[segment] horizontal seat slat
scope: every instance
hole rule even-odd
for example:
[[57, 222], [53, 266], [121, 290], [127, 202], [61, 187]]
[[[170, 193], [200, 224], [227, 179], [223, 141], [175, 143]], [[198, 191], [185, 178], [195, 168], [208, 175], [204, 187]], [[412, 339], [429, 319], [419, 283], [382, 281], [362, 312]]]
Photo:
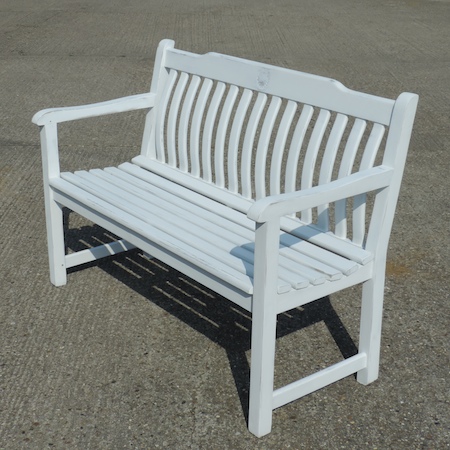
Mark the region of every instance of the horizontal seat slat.
[[[233, 210], [235, 221], [229, 219], [231, 218], [219, 215], [225, 211], [222, 205], [212, 201], [204, 202], [205, 198], [201, 196], [198, 197], [199, 203], [192, 201], [188, 203], [188, 199], [176, 194], [172, 188], [174, 185], [167, 185], [159, 176], [154, 175], [152, 183], [148, 182], [129, 173], [114, 167], [111, 167], [104, 170], [98, 170], [98, 176], [112, 175], [117, 183], [119, 179], [123, 182], [122, 186], [130, 187], [135, 186], [146, 192], [156, 195], [168, 202], [174, 205], [185, 206], [186, 210], [191, 212], [199, 217], [203, 217], [220, 225], [224, 228], [240, 234], [245, 237], [251, 238], [254, 227], [254, 222], [249, 219], [243, 214]], [[189, 191], [177, 185], [176, 193], [185, 190], [185, 197], [189, 197]], [[180, 199], [185, 200], [185, 202], [180, 202]], [[137, 170], [142, 171], [142, 169]]]
[[[157, 245], [173, 253], [182, 257], [188, 262], [217, 277], [248, 294], [252, 294], [253, 290], [252, 282], [250, 277], [238, 271], [231, 268], [217, 259], [195, 249], [192, 245], [186, 244], [179, 240], [174, 240], [172, 236], [134, 215], [128, 213], [108, 202], [62, 178], [52, 179], [50, 183], [52, 187], [68, 196], [124, 226], [133, 230], [137, 233], [153, 242]], [[65, 173], [60, 176], [74, 175]]]
[[175, 241], [181, 241], [192, 246], [196, 250], [210, 256], [214, 257], [219, 261], [242, 273], [247, 273], [252, 278], [252, 268], [243, 261], [231, 255], [229, 251], [223, 251], [224, 240], [216, 236], [215, 246], [211, 246], [211, 242], [208, 242], [207, 237], [211, 238], [209, 230], [201, 229], [202, 237], [201, 239], [198, 234], [194, 234], [191, 225], [184, 220], [174, 220], [169, 210], [150, 205], [143, 202], [136, 198], [135, 194], [131, 195], [122, 190], [118, 189], [87, 172], [75, 172], [75, 174], [62, 174], [62, 178], [85, 190], [96, 195], [100, 198], [113, 204], [129, 214], [142, 219], [146, 222], [167, 233]]
[[[153, 190], [150, 184], [145, 190], [132, 185], [132, 181], [125, 182], [101, 170], [93, 170], [92, 173], [118, 187], [141, 199], [139, 205], [151, 212], [157, 213], [157, 207], [162, 209], [161, 218], [167, 220], [173, 217], [171, 221], [175, 226], [189, 222], [184, 227], [198, 236], [209, 241], [212, 246], [222, 244], [224, 249], [251, 264], [253, 271], [254, 251], [254, 231], [245, 228], [185, 201], [180, 202], [178, 198], [160, 189]], [[307, 267], [292, 271], [292, 262], [280, 253], [280, 261], [279, 276], [282, 280], [287, 281], [296, 289], [308, 286], [310, 281], [314, 284], [322, 284], [325, 280], [323, 273], [311, 270]], [[146, 202], [149, 206], [143, 206]]]
[[[223, 189], [207, 183], [200, 179], [194, 179], [191, 175], [183, 173], [176, 169], [171, 168], [145, 157], [139, 156], [132, 160], [140, 167], [129, 163], [121, 164], [120, 168], [145, 179], [152, 179], [154, 170], [165, 184], [165, 176], [176, 182], [170, 188], [177, 189], [177, 179], [180, 185], [186, 186], [195, 192], [187, 191], [192, 201], [206, 202], [209, 206], [215, 203], [211, 199], [215, 200], [239, 211], [245, 213], [254, 201], [239, 196]], [[317, 246], [326, 250], [325, 257], [321, 262], [336, 261], [331, 266], [341, 271], [341, 265], [344, 274], [348, 275], [357, 269], [357, 264], [366, 264], [373, 259], [372, 253], [346, 240], [340, 239], [293, 218], [286, 217], [281, 219], [281, 225], [283, 230], [303, 240], [309, 241], [309, 245], [304, 245], [314, 253]], [[236, 216], [236, 211], [227, 210], [227, 216], [233, 221]], [[329, 251], [335, 253], [342, 258], [340, 263], [332, 255], [328, 259]], [[254, 227], [254, 223], [247, 218], [249, 226]], [[139, 172], [139, 167], [147, 169]], [[242, 220], [242, 214], [237, 214]]]
[[[136, 202], [134, 195], [120, 195], [124, 192], [97, 180], [87, 172], [78, 172], [74, 174], [66, 173], [62, 174], [62, 178], [112, 204], [135, 217], [139, 217], [159, 230], [167, 233], [172, 240], [182, 242], [187, 245], [191, 245], [196, 251], [200, 252], [209, 258], [214, 258], [223, 265], [229, 266], [231, 270], [235, 270], [248, 277], [252, 281], [254, 268], [251, 256], [245, 253], [249, 251], [244, 248], [236, 246], [217, 235], [205, 229], [197, 227], [178, 217], [171, 216], [170, 210], [152, 208], [142, 202]], [[302, 288], [308, 285], [308, 281], [289, 270], [281, 268], [278, 286], [278, 293], [284, 293], [294, 288]]]
[[312, 226], [303, 224], [297, 220], [286, 217], [281, 219], [281, 225], [282, 229], [291, 234], [302, 239], [307, 240], [311, 243], [349, 259], [353, 262], [364, 265], [373, 260], [373, 256], [372, 253], [348, 241], [336, 237], [330, 233], [324, 233], [323, 231], [316, 229]]
[[[303, 275], [310, 280], [315, 280], [314, 284], [321, 283], [320, 279], [325, 275], [325, 278], [334, 280], [340, 278], [343, 273], [347, 275], [353, 272], [358, 266], [354, 263], [350, 263], [350, 267], [345, 258], [341, 258], [336, 255], [335, 259], [339, 260], [340, 264], [331, 265], [327, 265], [308, 256], [301, 253], [305, 247], [313, 247], [308, 254], [314, 254], [317, 249], [306, 242], [302, 242], [297, 238], [282, 233], [280, 238], [281, 244], [280, 255], [289, 257], [291, 259], [302, 263], [306, 268], [316, 269], [314, 273], [310, 273], [307, 269]], [[182, 204], [186, 207], [183, 211], [190, 213], [198, 220], [202, 218], [213, 223], [222, 229], [234, 232], [251, 242], [254, 240], [254, 222], [248, 219], [242, 214], [234, 211], [237, 222], [230, 221], [227, 217], [221, 216], [215, 211], [214, 213], [210, 211], [211, 207], [215, 204], [217, 211], [224, 212], [223, 206], [209, 202], [208, 209], [201, 207], [192, 202]], [[175, 204], [179, 203], [178, 197], [170, 192], [137, 178], [132, 176], [128, 173], [115, 168], [108, 168], [98, 173], [111, 173], [117, 178], [122, 179], [124, 183], [133, 184], [166, 200]], [[159, 182], [160, 185], [164, 185], [164, 179], [158, 180], [159, 176], [149, 173], [149, 178], [153, 178], [153, 182]], [[293, 265], [291, 262], [281, 259], [280, 263], [284, 266], [288, 268]], [[199, 199], [203, 205], [205, 199], [202, 195]], [[167, 189], [173, 188], [172, 184], [168, 185], [165, 182]], [[326, 254], [322, 257], [326, 262], [326, 256], [329, 252], [321, 252]], [[185, 197], [189, 197], [189, 192], [185, 192]], [[177, 191], [183, 190], [183, 187], [178, 187]], [[300, 244], [304, 244], [301, 246], [297, 246], [293, 243]], [[341, 268], [341, 271], [335, 268]]]
[[[317, 261], [310, 256], [321, 250], [314, 246], [289, 235], [281, 234], [281, 246], [280, 255], [287, 256], [292, 260], [299, 262], [302, 266], [301, 275], [315, 284], [319, 284], [328, 279], [334, 280], [340, 278], [343, 274], [348, 275], [357, 269], [357, 264], [341, 257], [332, 255], [331, 259], [335, 261], [334, 265], [328, 265], [321, 261]], [[238, 212], [223, 208], [223, 206], [204, 197], [199, 195], [197, 199], [203, 207], [198, 207], [192, 198], [185, 204], [186, 210], [194, 213], [196, 218], [203, 217], [220, 227], [235, 232], [252, 243], [254, 239], [254, 222], [249, 220], [246, 216]], [[170, 194], [164, 190], [166, 188], [170, 190], [174, 190], [174, 185], [155, 175], [142, 169], [132, 170], [132, 165], [127, 165], [129, 171], [142, 175], [147, 174], [146, 178], [160, 185], [159, 191], [155, 191], [157, 187], [153, 184], [144, 182], [140, 179], [120, 173], [119, 169], [107, 168], [106, 171], [113, 173], [130, 183], [136, 183], [145, 189], [154, 192], [159, 196], [176, 203], [179, 196], [183, 190], [187, 201], [193, 193], [178, 185], [176, 189], [177, 195]], [[281, 259], [280, 264], [287, 268], [292, 267], [292, 262]], [[321, 251], [323, 261], [327, 261], [328, 251]], [[235, 217], [236, 222], [232, 222], [224, 214]], [[234, 241], [242, 246], [246, 241]], [[309, 252], [305, 253], [304, 248], [311, 247]], [[210, 210], [215, 206], [214, 215]]]
[[[327, 270], [331, 273], [339, 272], [347, 276], [354, 273], [360, 265], [353, 261], [331, 252], [309, 242], [298, 238], [289, 233], [286, 233], [281, 235], [281, 240], [284, 245], [304, 256], [308, 258], [308, 262], [319, 270]], [[320, 265], [324, 263], [324, 267]], [[325, 269], [326, 266], [329, 269]]]
[[245, 213], [253, 202], [249, 200], [234, 194], [222, 188], [206, 182], [199, 178], [195, 178], [191, 175], [157, 162], [141, 155], [132, 159], [133, 163], [165, 178], [199, 193], [239, 211]]
[[[167, 241], [178, 241], [185, 246], [192, 246], [197, 257], [213, 258], [220, 267], [219, 274], [227, 267], [229, 272], [242, 283], [244, 279], [252, 286], [254, 270], [254, 223], [239, 211], [231, 210], [234, 221], [229, 218], [230, 209], [224, 205], [194, 192], [184, 186], [179, 185], [139, 167], [126, 163], [119, 168], [95, 169], [89, 172], [62, 173], [63, 179], [119, 209], [123, 213], [130, 215], [130, 220], [137, 218], [166, 235]], [[335, 266], [317, 260], [312, 256], [316, 247], [282, 231], [280, 238], [278, 285], [278, 293], [284, 293], [294, 289], [301, 289], [311, 285], [318, 285], [330, 281], [335, 281], [352, 272], [355, 262], [350, 269], [346, 259], [335, 255]], [[329, 254], [329, 252], [319, 248], [317, 252]], [[210, 270], [214, 272], [214, 264], [211, 259]], [[192, 201], [193, 193], [197, 201]]]
[[[151, 185], [147, 191], [127, 183], [101, 170], [93, 170], [89, 173], [85, 172], [75, 173], [86, 180], [93, 183], [101, 189], [106, 189], [117, 198], [122, 198], [126, 201], [130, 201], [138, 207], [158, 216], [162, 221], [166, 221], [204, 240], [208, 243], [207, 250], [213, 252], [216, 246], [227, 252], [226, 255], [232, 255], [244, 261], [247, 273], [253, 278], [253, 263], [254, 259], [253, 248], [249, 245], [254, 239], [254, 233], [247, 232], [245, 237], [238, 232], [233, 232], [221, 223], [223, 219], [215, 220], [215, 215], [197, 208], [195, 213], [191, 212], [192, 205], [173, 196], [168, 202], [164, 192], [160, 190], [150, 194]], [[291, 270], [292, 264], [283, 257], [280, 262], [279, 276], [282, 281], [286, 281], [295, 288], [307, 287], [309, 279], [314, 284], [319, 284], [325, 281], [320, 273], [312, 273], [306, 269], [307, 277], [301, 277]], [[279, 289], [282, 293], [287, 289], [285, 283], [280, 283]], [[109, 186], [99, 181], [104, 180]], [[239, 231], [235, 225], [235, 230]]]
[[[143, 169], [135, 164], [125, 163], [117, 167], [122, 171], [131, 175], [152, 185], [159, 187], [204, 209], [215, 213], [223, 218], [244, 226], [249, 229], [254, 230], [255, 223], [240, 212], [234, 209], [224, 209], [222, 204], [218, 202], [176, 183], [167, 183], [166, 179], [159, 175]], [[247, 208], [253, 203], [251, 201], [247, 201]], [[222, 215], [226, 211], [226, 216]], [[108, 167], [106, 170], [110, 170]]]

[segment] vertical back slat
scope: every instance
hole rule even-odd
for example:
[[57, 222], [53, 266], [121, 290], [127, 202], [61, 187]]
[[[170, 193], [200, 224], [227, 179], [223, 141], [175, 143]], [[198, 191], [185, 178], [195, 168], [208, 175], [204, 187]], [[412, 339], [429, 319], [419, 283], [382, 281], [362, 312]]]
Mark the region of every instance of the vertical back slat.
[[[359, 170], [373, 167], [388, 123], [387, 108], [392, 106], [387, 100], [380, 103], [380, 110], [367, 115], [359, 106], [337, 109], [329, 102], [308, 104], [308, 96], [285, 96], [284, 91], [264, 86], [255, 98], [252, 84], [244, 77], [240, 77], [234, 85], [232, 80], [205, 63], [202, 70], [195, 70], [181, 61], [184, 57], [166, 66], [163, 87], [158, 94], [158, 106], [155, 110], [152, 144], [147, 147], [154, 152], [156, 159], [212, 183], [248, 198], [260, 199], [265, 196], [309, 188], [316, 184], [327, 184], [335, 177], [341, 178], [351, 174], [356, 160], [361, 160]], [[365, 234], [366, 196], [360, 195], [353, 198], [352, 225], [352, 240], [359, 245], [363, 243]], [[346, 199], [334, 203], [334, 233], [341, 238], [347, 238], [348, 216]], [[317, 207], [317, 224], [323, 231], [329, 231], [332, 219], [331, 206], [327, 204]], [[312, 223], [314, 210], [301, 211], [302, 222]], [[349, 116], [355, 118], [345, 146], [342, 138], [347, 135]], [[375, 121], [370, 134], [366, 132], [367, 120]], [[366, 135], [367, 141], [364, 151], [360, 150], [361, 142]], [[320, 108], [315, 115], [314, 108]]]
[[286, 165], [285, 192], [292, 192], [296, 190], [297, 184], [298, 163], [304, 139], [305, 135], [314, 112], [314, 108], [309, 105], [304, 105], [301, 114], [294, 131], [289, 151]]
[[201, 125], [207, 101], [213, 85], [213, 81], [209, 79], [204, 79], [199, 95], [197, 99], [192, 118], [192, 122], [190, 130], [190, 146], [191, 168], [192, 175], [199, 177], [201, 173], [200, 158], [200, 141]]
[[[331, 115], [330, 111], [322, 109], [320, 112], [313, 130], [305, 155], [301, 181], [301, 189], [307, 189], [312, 187], [313, 183], [313, 179], [316, 162], [321, 143]], [[312, 220], [312, 212], [310, 208], [301, 212], [301, 220], [309, 224]]]
[[[373, 126], [362, 157], [359, 170], [364, 170], [373, 167], [377, 153], [382, 141], [385, 132], [385, 128], [382, 124], [375, 123]], [[366, 228], [365, 224], [366, 212], [366, 201], [367, 197], [365, 193], [354, 197], [353, 208], [353, 235], [352, 239], [355, 244], [362, 245], [364, 241]]]
[[239, 91], [238, 87], [231, 85], [225, 100], [220, 117], [217, 129], [214, 160], [215, 158], [215, 182], [219, 187], [224, 187], [225, 183], [224, 162], [224, 152], [226, 136], [229, 120]]
[[259, 93], [252, 110], [246, 129], [242, 151], [241, 170], [242, 195], [247, 198], [251, 198], [252, 194], [252, 163], [253, 145], [256, 133], [263, 110], [267, 100], [267, 94]]
[[266, 187], [266, 165], [268, 148], [274, 125], [282, 102], [279, 97], [272, 97], [272, 99], [264, 120], [260, 136], [258, 143], [255, 161], [255, 190], [256, 200], [265, 197]]
[[238, 165], [238, 156], [241, 133], [244, 121], [253, 93], [250, 89], [245, 89], [242, 94], [234, 118], [231, 130], [229, 141], [227, 158], [228, 170], [228, 189], [237, 194], [239, 188]]
[[225, 91], [225, 84], [221, 82], [218, 82], [213, 97], [209, 106], [204, 126], [202, 145], [202, 165], [203, 177], [207, 182], [212, 182], [212, 166], [211, 162], [212, 142], [214, 126], [221, 101]]
[[[351, 174], [357, 152], [367, 124], [365, 120], [356, 119], [353, 126], [345, 148], [338, 175], [338, 178], [342, 178]], [[346, 199], [335, 202], [335, 234], [340, 237], [343, 238], [347, 237], [347, 213], [346, 209], [347, 203]]]
[[385, 132], [385, 128], [382, 124], [375, 123], [372, 129], [363, 154], [360, 165], [360, 170], [364, 170], [373, 167], [377, 153], [382, 141]]
[[273, 149], [270, 173], [270, 195], [276, 195], [281, 193], [281, 180], [282, 162], [285, 151], [286, 142], [295, 113], [297, 109], [297, 103], [292, 101], [288, 101], [278, 130]]
[[352, 241], [357, 245], [362, 245], [364, 240], [365, 234], [365, 223], [366, 205], [366, 201], [367, 197], [366, 194], [361, 194], [354, 197], [353, 204], [353, 215], [352, 219], [353, 231]]
[[171, 103], [168, 117], [167, 130], [168, 163], [174, 167], [177, 163], [176, 153], [177, 151], [177, 141], [176, 137], [177, 127], [177, 120], [180, 106], [183, 94], [185, 90], [187, 82], [189, 78], [188, 73], [181, 73], [177, 83]]
[[338, 178], [342, 178], [351, 174], [355, 159], [357, 153], [367, 124], [366, 121], [360, 119], [356, 119], [353, 126], [345, 148], [338, 175]]
[[184, 100], [179, 123], [179, 137], [178, 141], [179, 163], [179, 168], [183, 171], [188, 171], [189, 164], [188, 159], [188, 134], [190, 119], [192, 108], [197, 91], [200, 84], [200, 77], [193, 75]]
[[[346, 127], [348, 122], [348, 117], [342, 114], [338, 114], [335, 120], [329, 137], [327, 143], [321, 165], [319, 177], [319, 184], [324, 184], [331, 181], [335, 161], [340, 144]], [[318, 225], [322, 230], [327, 231], [329, 230], [329, 224], [330, 220], [329, 215], [329, 206], [328, 204], [322, 205], [317, 208], [318, 216]]]
[[156, 159], [164, 163], [166, 159], [165, 154], [165, 148], [164, 143], [165, 139], [165, 129], [164, 124], [168, 105], [169, 101], [175, 81], [177, 77], [177, 70], [171, 70], [167, 81], [165, 85], [164, 89], [158, 109], [157, 113], [155, 129]]

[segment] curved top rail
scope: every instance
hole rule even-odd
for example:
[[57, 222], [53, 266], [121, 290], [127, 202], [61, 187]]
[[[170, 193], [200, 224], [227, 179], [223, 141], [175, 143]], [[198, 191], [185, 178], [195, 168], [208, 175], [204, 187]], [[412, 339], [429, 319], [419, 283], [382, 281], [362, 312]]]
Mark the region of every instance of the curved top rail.
[[165, 67], [185, 72], [268, 94], [352, 116], [386, 125], [389, 125], [395, 101], [351, 90], [335, 80], [302, 72], [216, 53], [208, 53], [200, 55], [171, 48], [167, 52], [164, 63]]

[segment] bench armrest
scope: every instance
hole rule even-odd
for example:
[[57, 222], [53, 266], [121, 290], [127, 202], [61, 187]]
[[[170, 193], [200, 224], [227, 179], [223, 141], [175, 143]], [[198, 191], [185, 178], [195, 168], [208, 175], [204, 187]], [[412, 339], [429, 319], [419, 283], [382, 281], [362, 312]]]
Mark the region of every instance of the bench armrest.
[[247, 216], [256, 222], [261, 223], [290, 214], [302, 211], [311, 208], [330, 203], [346, 198], [383, 188], [388, 186], [392, 177], [393, 169], [386, 166], [378, 166], [373, 168], [361, 171], [323, 185], [316, 186], [308, 189], [266, 197], [255, 202], [248, 210]]
[[32, 122], [39, 126], [43, 126], [52, 123], [58, 123], [86, 118], [110, 114], [123, 112], [153, 107], [155, 103], [156, 94], [152, 93], [145, 93], [92, 104], [77, 106], [45, 109], [38, 112], [32, 117]]

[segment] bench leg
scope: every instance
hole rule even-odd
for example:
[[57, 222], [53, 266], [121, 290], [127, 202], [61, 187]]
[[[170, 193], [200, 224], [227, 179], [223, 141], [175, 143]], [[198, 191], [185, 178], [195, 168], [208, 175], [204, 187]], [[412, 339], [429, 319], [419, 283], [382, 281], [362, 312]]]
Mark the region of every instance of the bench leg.
[[67, 284], [67, 276], [65, 260], [65, 247], [64, 238], [63, 215], [62, 207], [52, 199], [53, 195], [50, 189], [47, 193], [45, 200], [46, 219], [48, 250], [50, 274], [51, 283], [57, 286], [61, 286]]
[[277, 276], [277, 267], [279, 240], [279, 220], [256, 225], [255, 263], [254, 290], [252, 305], [252, 332], [251, 355], [250, 390], [248, 427], [250, 432], [259, 437], [267, 434], [271, 431], [273, 404], [273, 387], [277, 315], [276, 308]]
[[259, 315], [256, 311], [253, 313], [252, 326], [251, 367], [250, 380], [250, 388], [249, 411], [248, 427], [250, 432], [259, 437], [263, 436], [270, 433], [272, 424], [273, 398], [274, 366], [276, 333], [276, 324], [277, 318], [275, 313], [263, 317], [263, 313]]
[[383, 305], [385, 274], [381, 269], [373, 278], [365, 282], [363, 286], [360, 333], [359, 347], [359, 351], [367, 354], [367, 366], [357, 373], [357, 381], [365, 385], [374, 381], [378, 378], [379, 366]]
[[56, 286], [66, 285], [67, 279], [65, 257], [64, 230], [62, 206], [54, 200], [54, 194], [49, 184], [49, 179], [59, 177], [60, 173], [58, 148], [57, 127], [57, 123], [52, 122], [40, 128], [40, 132], [42, 155], [44, 193], [46, 222], [50, 275], [51, 282]]

